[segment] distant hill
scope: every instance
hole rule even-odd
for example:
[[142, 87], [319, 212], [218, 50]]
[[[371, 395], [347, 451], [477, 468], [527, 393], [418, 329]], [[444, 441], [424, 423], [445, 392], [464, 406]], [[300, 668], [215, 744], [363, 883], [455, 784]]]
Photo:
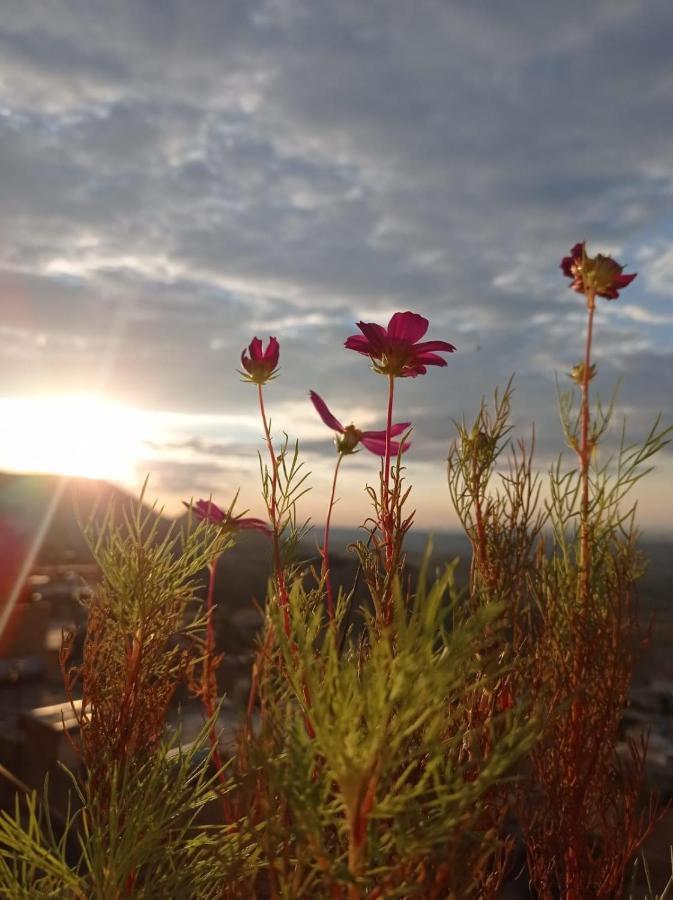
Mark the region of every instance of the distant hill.
[[[43, 527], [44, 534], [37, 553], [35, 566], [88, 564], [92, 559], [78, 523], [92, 517], [101, 525], [110, 504], [114, 507], [116, 521], [120, 521], [123, 509], [128, 510], [137, 499], [121, 489], [102, 481], [46, 475], [0, 474], [0, 602], [18, 568], [18, 558]], [[250, 650], [261, 618], [255, 604], [263, 605], [271, 566], [271, 547], [268, 538], [256, 532], [244, 532], [238, 536], [236, 546], [222, 557], [218, 564], [215, 594], [218, 644], [233, 660]], [[673, 677], [673, 663], [669, 662], [671, 641], [673, 637], [673, 541], [642, 542], [642, 549], [651, 562], [639, 588], [645, 622], [653, 612], [655, 622], [646, 659], [658, 673]], [[357, 576], [357, 558], [348, 545], [358, 540], [367, 540], [363, 529], [334, 528], [331, 536], [333, 585], [349, 589]], [[459, 584], [466, 584], [470, 555], [469, 543], [463, 534], [440, 532], [434, 535], [431, 571], [457, 556], [461, 559], [457, 575]], [[405, 546], [412, 579], [424, 553], [430, 534], [417, 529], [409, 534]], [[322, 529], [314, 528], [299, 550], [310, 583], [310, 567], [320, 568], [319, 544], [322, 538]], [[147, 514], [158, 520], [158, 534], [163, 537], [173, 521], [147, 506]], [[356, 607], [366, 599], [366, 588], [360, 583]], [[179, 532], [184, 521], [184, 515], [175, 524]], [[203, 588], [205, 594], [206, 575], [204, 571]], [[238, 670], [230, 676], [238, 677]]]
[[[119, 521], [124, 508], [128, 509], [134, 498], [122, 489], [103, 481], [80, 478], [64, 478], [53, 475], [0, 473], [0, 538], [4, 529], [32, 541], [43, 526], [47, 526], [36, 559], [36, 565], [48, 565], [68, 562], [74, 564], [90, 562], [91, 556], [78, 523], [93, 516], [95, 521], [102, 522], [111, 504], [115, 511], [115, 520]], [[160, 519], [160, 532], [165, 533], [170, 521], [147, 509], [149, 514]]]

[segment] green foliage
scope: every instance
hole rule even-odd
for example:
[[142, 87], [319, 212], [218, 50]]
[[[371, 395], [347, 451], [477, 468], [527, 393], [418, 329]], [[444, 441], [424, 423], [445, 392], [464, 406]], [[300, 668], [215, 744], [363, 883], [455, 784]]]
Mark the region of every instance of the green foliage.
[[481, 866], [485, 858], [491, 863], [502, 849], [497, 838], [502, 815], [491, 789], [530, 747], [536, 731], [530, 722], [523, 726], [519, 712], [482, 722], [465, 715], [473, 694], [486, 692], [503, 673], [491, 644], [501, 625], [499, 611], [495, 606], [467, 617], [453, 589], [453, 565], [427, 590], [422, 582], [415, 599], [406, 598], [396, 586], [391, 624], [382, 630], [375, 617], [368, 617], [361, 635], [353, 635], [340, 653], [337, 626], [346, 606], [342, 599], [335, 624], [327, 626], [319, 596], [295, 582], [290, 595], [291, 631], [286, 637], [278, 608], [269, 612], [279, 643], [285, 677], [270, 677], [262, 688], [265, 712], [260, 735], [249, 737], [252, 755], [278, 805], [276, 816], [265, 822], [274, 857], [266, 860], [282, 896], [297, 896], [297, 865], [303, 869], [302, 890], [311, 889], [310, 897], [333, 896], [334, 885], [346, 888], [355, 880], [363, 891], [380, 890], [385, 897], [490, 896]]
[[288, 434], [284, 434], [284, 438], [280, 445], [274, 460], [275, 473], [265, 462], [261, 454], [258, 454], [263, 499], [269, 510], [273, 509], [280, 541], [281, 562], [288, 571], [292, 571], [294, 557], [298, 544], [308, 531], [309, 523], [299, 524], [297, 520], [297, 503], [310, 489], [307, 483], [310, 473], [300, 459], [298, 440], [291, 446]]
[[160, 520], [139, 503], [131, 514], [125, 510], [121, 525], [114, 525], [111, 508], [100, 528], [89, 522], [83, 529], [102, 577], [91, 599], [87, 600], [88, 619], [82, 666], [68, 668], [70, 644], [66, 641], [61, 655], [67, 690], [71, 697], [81, 682], [82, 695], [81, 706], [72, 705], [79, 724], [79, 743], [84, 762], [103, 793], [112, 768], [135, 757], [142, 763], [162, 738], [168, 704], [192, 660], [184, 641], [203, 623], [199, 615], [193, 621], [186, 615], [200, 585], [200, 573], [211, 559], [231, 546], [232, 538], [202, 524], [178, 537], [171, 528], [162, 539], [157, 532]]
[[4, 896], [15, 898], [69, 897], [102, 900], [132, 895], [144, 899], [222, 897], [222, 884], [232, 892], [248, 881], [255, 866], [256, 849], [242, 833], [219, 824], [206, 824], [216, 800], [215, 783], [206, 746], [209, 723], [191, 746], [181, 748], [177, 734], [174, 741], [162, 741], [156, 753], [140, 767], [116, 766], [110, 774], [108, 800], [104, 817], [93, 814], [98, 807], [98, 795], [90, 780], [80, 781], [72, 774], [74, 813], [68, 815], [60, 837], [56, 836], [48, 811], [48, 795], [41, 805], [34, 794], [17, 803], [14, 815], [0, 814], [0, 885]]
[[[506, 830], [514, 816], [524, 838], [529, 878], [539, 900], [609, 900], [623, 893], [626, 873], [658, 814], [641, 805], [645, 744], [631, 744], [629, 760], [616, 754], [619, 725], [640, 643], [636, 584], [643, 569], [629, 494], [668, 438], [658, 419], [642, 444], [628, 444], [623, 428], [617, 451], [602, 459], [601, 446], [609, 437], [617, 394], [606, 407], [590, 403], [590, 385], [597, 371], [590, 358], [599, 265], [576, 246], [562, 266], [586, 297], [588, 314], [584, 361], [572, 369], [574, 392], [558, 394], [563, 433], [578, 462], [575, 467], [558, 458], [545, 485], [533, 466], [534, 432], [529, 445], [511, 438], [512, 381], [469, 422], [460, 423], [448, 457], [449, 493], [473, 549], [466, 594], [454, 588], [455, 563], [429, 579], [430, 548], [415, 584], [405, 565], [404, 538], [413, 521], [400, 446], [396, 461], [387, 440], [377, 487], [365, 488], [372, 504], [368, 542], [354, 545], [360, 563], [355, 586], [333, 601], [329, 571], [329, 527], [341, 457], [336, 464], [319, 575], [293, 561], [305, 528], [298, 524], [297, 503], [309, 488], [297, 442], [274, 445], [262, 389], [270, 373], [255, 380], [268, 457], [259, 470], [269, 526], [248, 520], [247, 525], [270, 535], [273, 558], [264, 626], [253, 666], [249, 702], [234, 756], [223, 766], [217, 731], [217, 664], [212, 615], [216, 562], [246, 521], [218, 509], [220, 527], [203, 524], [160, 536], [159, 519], [140, 505], [115, 526], [111, 510], [102, 527], [83, 527], [102, 577], [87, 605], [88, 623], [82, 665], [69, 668], [70, 642], [64, 644], [61, 664], [79, 727], [80, 768], [72, 775], [72, 808], [58, 831], [50, 820], [48, 799], [29, 795], [0, 817], [0, 893], [10, 898], [259, 898], [489, 900], [500, 894], [513, 843]], [[166, 735], [166, 712], [181, 682], [199, 696], [206, 712], [204, 730], [191, 748]], [[605, 297], [623, 288], [620, 265], [598, 256]], [[349, 623], [360, 574], [370, 593], [355, 627]], [[392, 428], [395, 376], [405, 374], [400, 361], [388, 375], [387, 427]], [[195, 605], [205, 568], [211, 574], [205, 614]], [[673, 881], [657, 896], [644, 859], [647, 900], [664, 900]], [[411, 354], [409, 341], [399, 340], [397, 350]]]

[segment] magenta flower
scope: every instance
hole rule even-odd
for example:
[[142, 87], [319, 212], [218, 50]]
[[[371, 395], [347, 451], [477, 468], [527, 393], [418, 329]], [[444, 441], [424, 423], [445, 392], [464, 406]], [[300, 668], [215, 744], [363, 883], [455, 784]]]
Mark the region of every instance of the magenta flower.
[[624, 267], [620, 265], [611, 257], [598, 254], [593, 259], [586, 254], [585, 242], [575, 244], [571, 250], [569, 256], [563, 258], [560, 266], [565, 276], [573, 280], [569, 287], [579, 293], [585, 294], [592, 292], [609, 300], [613, 300], [619, 298], [619, 291], [628, 286], [636, 278], [636, 273], [626, 275], [622, 274]]
[[[310, 391], [310, 399], [323, 422], [340, 436], [335, 439], [338, 452], [342, 454], [349, 454], [354, 452], [357, 446], [361, 444], [372, 453], [379, 456], [384, 456], [386, 452], [386, 430], [376, 431], [363, 431], [351, 425], [344, 427], [340, 421], [332, 414], [324, 400], [315, 391]], [[391, 438], [404, 433], [410, 428], [410, 423], [399, 423], [392, 425], [390, 431]], [[400, 441], [390, 440], [390, 454], [397, 456], [400, 451]], [[411, 445], [409, 441], [404, 441], [401, 446], [402, 451], [406, 451]]]
[[241, 355], [241, 364], [245, 370], [242, 374], [246, 380], [261, 385], [276, 377], [276, 370], [279, 360], [279, 343], [275, 337], [270, 337], [266, 350], [262, 349], [262, 341], [255, 336], [247, 349], [247, 356], [245, 349]]
[[408, 311], [395, 313], [391, 318], [386, 328], [375, 323], [358, 322], [357, 326], [362, 333], [350, 336], [345, 342], [345, 347], [370, 357], [374, 370], [379, 373], [399, 377], [415, 377], [420, 374], [425, 374], [428, 366], [447, 366], [446, 361], [435, 351], [446, 352], [455, 352], [455, 347], [446, 341], [431, 341], [419, 342], [427, 331], [429, 323], [423, 316]]
[[272, 530], [265, 521], [257, 518], [238, 516], [232, 516], [231, 512], [223, 510], [211, 500], [200, 499], [194, 505], [183, 501], [184, 505], [200, 519], [217, 526], [226, 531], [235, 532], [242, 530], [256, 530], [271, 536]]

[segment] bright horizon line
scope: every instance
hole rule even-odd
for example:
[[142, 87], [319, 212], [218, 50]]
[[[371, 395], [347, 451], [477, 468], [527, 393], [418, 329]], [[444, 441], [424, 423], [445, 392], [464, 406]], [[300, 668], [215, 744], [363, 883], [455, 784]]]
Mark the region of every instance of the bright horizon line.
[[[50, 478], [65, 481], [78, 480], [109, 485], [123, 492], [132, 500], [139, 499], [137, 490], [125, 483], [109, 478], [73, 474], [69, 475], [57, 472], [0, 468], [0, 476], [9, 475]], [[414, 525], [411, 530], [411, 534], [418, 534], [455, 537], [470, 540], [461, 528], [449, 528], [442, 525]], [[170, 521], [177, 521], [186, 514], [186, 510], [181, 511], [177, 503], [182, 501], [162, 503], [157, 497], [156, 502], [145, 499], [144, 504], [149, 507], [155, 506], [157, 514]], [[642, 537], [651, 542], [673, 542], [673, 528], [640, 525], [636, 526]], [[355, 521], [348, 524], [332, 524], [331, 532], [352, 532], [364, 530], [361, 523]], [[309, 531], [315, 533], [321, 533], [324, 529], [324, 522], [311, 521]], [[166, 506], [175, 507], [176, 512], [166, 512]]]

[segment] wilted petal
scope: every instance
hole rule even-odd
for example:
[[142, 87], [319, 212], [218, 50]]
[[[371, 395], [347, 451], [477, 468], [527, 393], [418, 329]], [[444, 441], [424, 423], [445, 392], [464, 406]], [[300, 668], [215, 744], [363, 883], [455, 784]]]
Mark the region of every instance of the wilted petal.
[[312, 402], [321, 419], [328, 427], [337, 432], [344, 433], [344, 427], [334, 415], [332, 414], [324, 400], [314, 391], [310, 391], [309, 395]]
[[585, 294], [587, 298], [598, 296], [611, 300], [617, 299], [620, 291], [629, 285], [637, 274], [622, 275], [624, 267], [611, 257], [601, 254], [591, 257], [587, 255], [584, 243], [579, 243], [572, 248], [571, 255], [562, 259], [560, 266], [565, 276], [572, 279], [571, 288], [576, 292]]

